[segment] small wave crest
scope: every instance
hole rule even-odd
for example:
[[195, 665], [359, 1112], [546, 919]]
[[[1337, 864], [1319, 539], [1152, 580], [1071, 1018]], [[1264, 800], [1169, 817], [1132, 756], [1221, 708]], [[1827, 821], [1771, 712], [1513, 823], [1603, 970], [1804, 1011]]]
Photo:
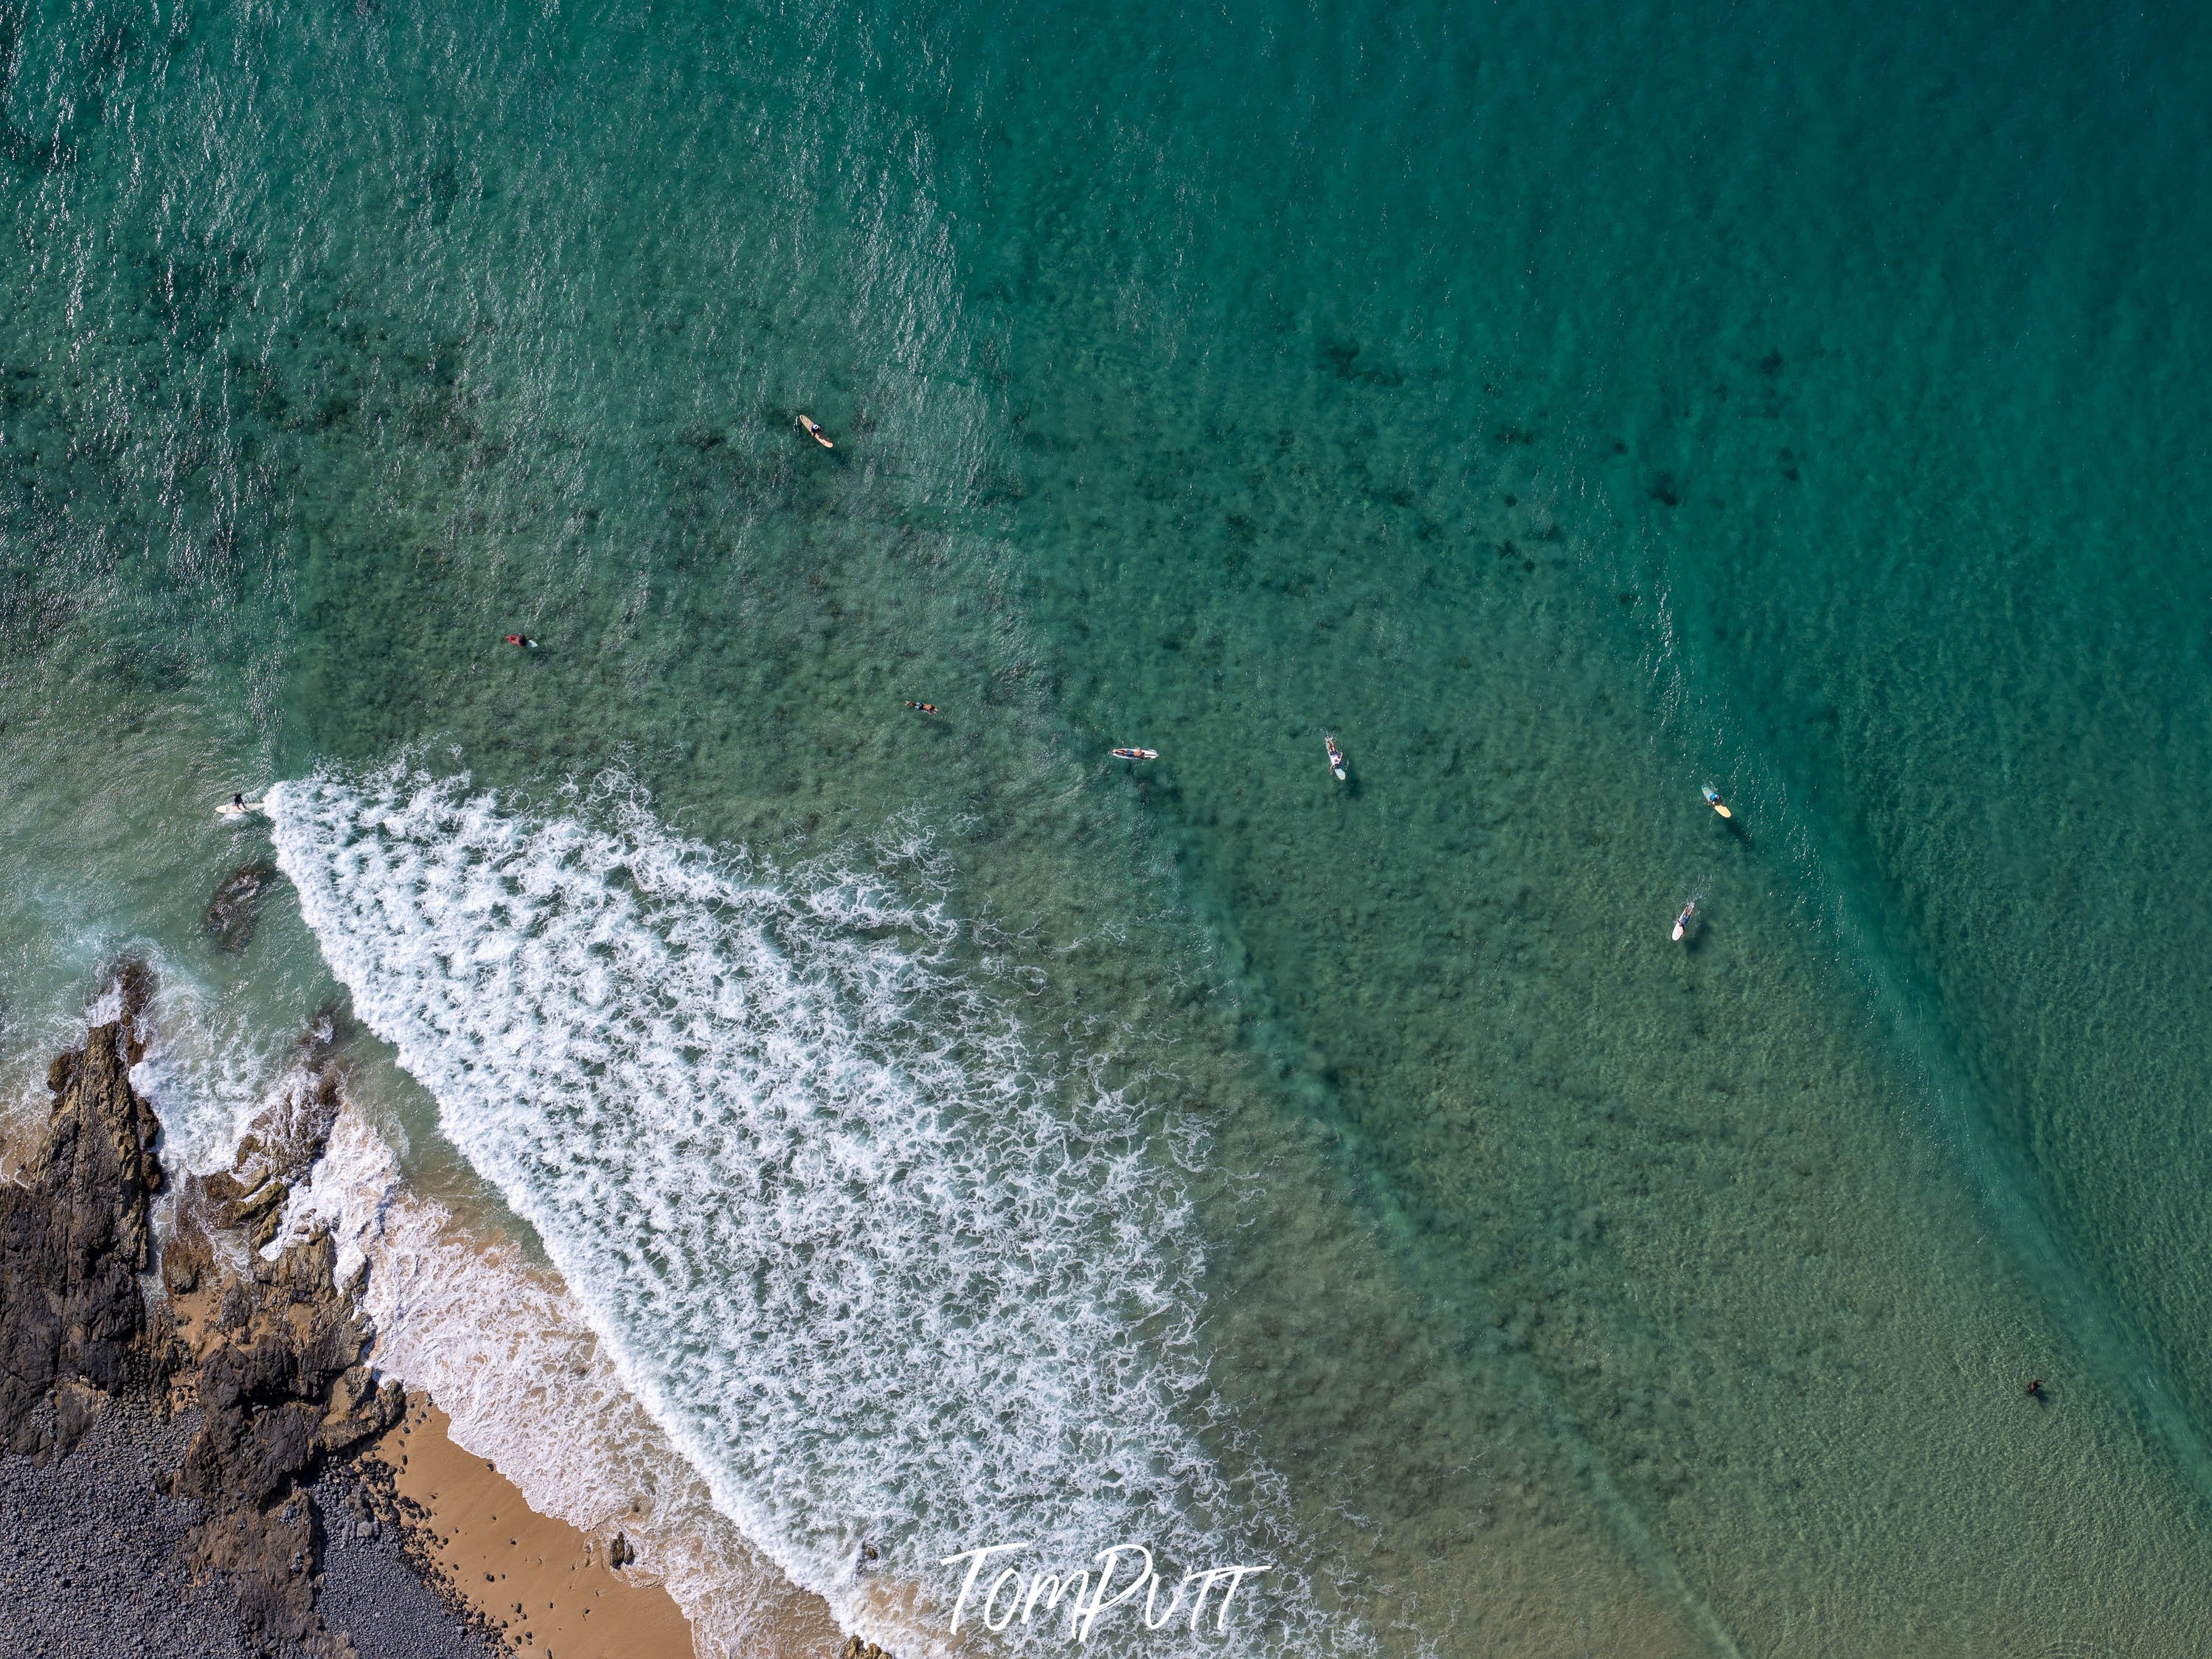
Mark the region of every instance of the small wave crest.
[[[1195, 1334], [1201, 1253], [1188, 1200], [1147, 1143], [1139, 1108], [1028, 1048], [1012, 1019], [951, 966], [959, 931], [939, 900], [908, 898], [897, 884], [918, 849], [884, 850], [885, 868], [776, 872], [674, 835], [622, 790], [573, 797], [558, 815], [517, 810], [467, 784], [397, 767], [359, 779], [326, 774], [270, 792], [276, 857], [357, 1013], [436, 1098], [443, 1131], [537, 1232], [621, 1377], [710, 1487], [714, 1502], [794, 1581], [826, 1596], [848, 1628], [934, 1648], [944, 1609], [910, 1625], [861, 1565], [937, 1595], [946, 1554], [1018, 1537], [1072, 1567], [1108, 1544], [1141, 1540], [1179, 1566], [1267, 1559], [1270, 1504], [1229, 1484], [1188, 1428], [1204, 1406]], [[1203, 1638], [1206, 1649], [1329, 1645], [1287, 1565], [1271, 1585], [1266, 1623]], [[1146, 1652], [1173, 1650], [1173, 1631], [1141, 1634]]]

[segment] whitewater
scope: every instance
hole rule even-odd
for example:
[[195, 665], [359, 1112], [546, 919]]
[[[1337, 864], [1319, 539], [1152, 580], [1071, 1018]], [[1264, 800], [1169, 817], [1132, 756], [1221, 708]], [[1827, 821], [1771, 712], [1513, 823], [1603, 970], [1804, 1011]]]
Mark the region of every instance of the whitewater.
[[[845, 1627], [913, 1651], [973, 1651], [974, 1619], [950, 1636], [948, 1555], [988, 1544], [1030, 1540], [1029, 1559], [1076, 1570], [1110, 1544], [1144, 1542], [1162, 1562], [1163, 1600], [1180, 1572], [1239, 1559], [1280, 1564], [1227, 1630], [1103, 1619], [1089, 1645], [1108, 1652], [1354, 1651], [1365, 1638], [1318, 1611], [1272, 1475], [1229, 1480], [1194, 1431], [1214, 1413], [1197, 1344], [1203, 1255], [1183, 1182], [1203, 1140], [1163, 1126], [1081, 1063], [1039, 1051], [980, 970], [956, 966], [962, 939], [925, 836], [908, 832], [842, 861], [784, 870], [674, 834], [623, 780], [568, 789], [548, 811], [400, 764], [361, 776], [325, 773], [269, 792], [276, 858], [357, 1015], [436, 1099], [441, 1129], [535, 1232], [609, 1367], [748, 1541], [794, 1582], [824, 1596]], [[1042, 1619], [988, 1640], [1041, 1652], [1066, 1642], [1066, 1625]], [[537, 1330], [562, 1322], [520, 1296], [515, 1317]]]

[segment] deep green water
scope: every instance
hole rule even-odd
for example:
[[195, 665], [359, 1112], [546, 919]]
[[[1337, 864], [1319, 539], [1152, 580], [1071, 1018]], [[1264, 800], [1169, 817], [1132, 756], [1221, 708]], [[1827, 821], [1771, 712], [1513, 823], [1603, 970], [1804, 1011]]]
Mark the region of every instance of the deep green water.
[[[2207, 569], [2212, 35], [2189, 9], [1832, 8], [1784, 20], [1723, 6], [1212, 8], [658, 10], [20, 7], [0, 10], [4, 795], [0, 998], [20, 1100], [118, 949], [152, 951], [171, 988], [180, 1138], [211, 1148], [334, 985], [285, 900], [235, 958], [200, 935], [207, 893], [260, 842], [207, 816], [231, 789], [415, 757], [558, 811], [562, 781], [618, 768], [685, 834], [799, 867], [908, 824], [936, 837], [979, 975], [1021, 978], [1025, 1026], [1210, 1149], [1190, 1183], [1205, 1248], [1207, 1442], [1229, 1471], [1276, 1470], [1330, 1595], [1392, 1652], [2173, 1656], [2212, 1650], [2212, 1149], [2200, 1120], [2212, 927], [2212, 572]], [[425, 1100], [398, 1085], [424, 1177], [455, 1180]], [[1684, 948], [1666, 930], [1693, 892], [1703, 923]], [[803, 407], [838, 437], [832, 454], [791, 428]]]

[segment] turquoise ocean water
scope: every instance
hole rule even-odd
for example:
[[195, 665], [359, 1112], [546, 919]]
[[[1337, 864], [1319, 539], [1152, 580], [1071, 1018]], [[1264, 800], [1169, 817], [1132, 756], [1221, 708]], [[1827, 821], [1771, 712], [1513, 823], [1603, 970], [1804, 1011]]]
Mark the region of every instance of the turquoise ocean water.
[[[0, 8], [0, 1069], [18, 1115], [119, 951], [149, 955], [165, 983], [160, 1085], [180, 1156], [215, 1160], [333, 997], [355, 1012], [356, 1081], [428, 1188], [556, 1267], [726, 1514], [848, 1623], [933, 1651], [955, 1549], [1047, 1534], [1065, 1559], [1134, 1537], [1182, 1563], [1279, 1558], [1240, 1635], [1099, 1631], [1123, 1651], [2154, 1656], [2212, 1651], [2212, 1139], [2201, 1125], [2212, 953], [2212, 394], [2207, 392], [2212, 34], [2191, 9], [1436, 5], [1028, 8], [39, 6]], [[220, 950], [201, 911], [235, 866], [272, 855], [289, 878], [242, 952]], [[211, 802], [276, 784], [273, 829], [217, 823]], [[918, 1602], [859, 1593], [863, 1540]]]

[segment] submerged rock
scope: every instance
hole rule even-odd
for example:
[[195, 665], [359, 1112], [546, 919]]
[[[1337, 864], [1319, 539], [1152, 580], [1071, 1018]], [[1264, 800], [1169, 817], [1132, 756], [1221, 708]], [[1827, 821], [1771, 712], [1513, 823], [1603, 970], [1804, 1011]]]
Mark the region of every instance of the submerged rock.
[[239, 866], [216, 890], [204, 914], [204, 928], [225, 952], [240, 953], [249, 945], [257, 927], [260, 909], [266, 895], [282, 879], [276, 866], [265, 860]]

